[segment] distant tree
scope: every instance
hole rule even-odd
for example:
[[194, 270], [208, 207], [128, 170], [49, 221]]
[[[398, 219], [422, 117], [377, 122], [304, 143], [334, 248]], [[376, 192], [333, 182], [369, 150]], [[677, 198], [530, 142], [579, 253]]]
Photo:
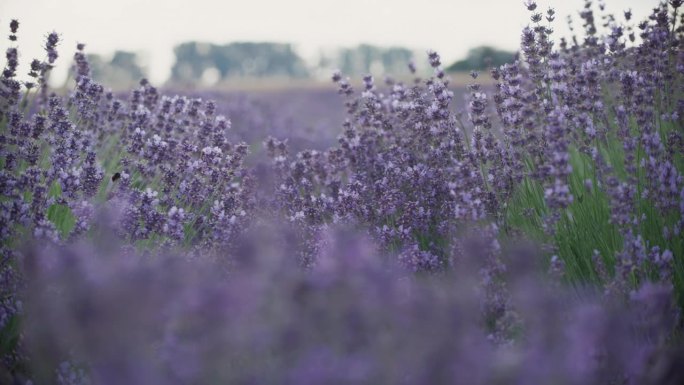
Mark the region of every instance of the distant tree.
[[413, 59], [414, 55], [412, 51], [406, 48], [400, 47], [391, 47], [386, 49], [382, 53], [382, 60], [385, 72], [391, 74], [400, 74], [406, 72], [408, 63]]
[[506, 63], [514, 62], [516, 53], [497, 49], [489, 46], [481, 46], [469, 50], [466, 58], [456, 62], [447, 67], [447, 71], [460, 71], [481, 70], [485, 70], [492, 67], [497, 67]]
[[125, 51], [115, 51], [115, 52], [110, 62], [110, 66], [114, 68], [119, 69], [127, 73], [136, 82], [145, 77], [145, 74], [138, 62], [138, 57], [136, 53], [129, 52]]
[[87, 59], [90, 67], [91, 75], [96, 81], [101, 82], [105, 81], [106, 75], [106, 67], [108, 66], [108, 62], [103, 59], [101, 55], [95, 54], [87, 54]]
[[206, 70], [216, 70], [221, 80], [232, 77], [258, 77], [281, 76], [295, 77], [299, 78], [308, 76], [307, 66], [290, 44], [241, 42], [232, 43], [225, 45], [203, 44], [195, 42], [187, 42], [175, 47], [174, 52], [176, 57], [176, 61], [172, 69], [172, 82], [193, 82], [202, 78]]
[[91, 70], [91, 74], [94, 79], [99, 82], [114, 88], [126, 88], [137, 83], [146, 76], [144, 69], [140, 66], [137, 54], [132, 52], [122, 51], [117, 50], [109, 61], [105, 60], [102, 56], [95, 54], [91, 54], [87, 55]]
[[212, 49], [211, 45], [194, 42], [187, 42], [179, 45], [174, 48], [174, 52], [176, 60], [172, 68], [171, 80], [178, 82], [193, 82], [201, 78], [205, 70], [213, 66], [213, 59], [211, 53]]
[[413, 56], [413, 51], [402, 47], [380, 47], [366, 44], [362, 44], [358, 46], [350, 48], [343, 48], [338, 51], [335, 59], [326, 60], [331, 63], [336, 63], [338, 68], [345, 74], [356, 75], [379, 71], [388, 74], [399, 74], [406, 71], [407, 65]]

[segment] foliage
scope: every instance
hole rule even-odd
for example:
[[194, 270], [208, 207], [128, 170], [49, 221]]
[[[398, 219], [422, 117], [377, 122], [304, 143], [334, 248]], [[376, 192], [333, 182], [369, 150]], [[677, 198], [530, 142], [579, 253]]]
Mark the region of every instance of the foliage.
[[515, 53], [497, 49], [489, 46], [480, 46], [470, 50], [465, 58], [455, 62], [445, 69], [450, 72], [460, 71], [485, 70], [497, 67], [514, 62], [516, 54]]
[[112, 58], [108, 61], [104, 60], [101, 56], [93, 54], [88, 54], [87, 59], [90, 65], [92, 77], [96, 82], [121, 89], [127, 89], [135, 86], [138, 81], [146, 76], [144, 71], [141, 67], [136, 53], [118, 50], [114, 53]]
[[219, 79], [227, 79], [231, 77], [251, 77], [284, 76], [298, 78], [308, 76], [308, 72], [305, 64], [290, 44], [238, 42], [224, 45], [206, 44], [195, 42], [186, 42], [175, 47], [174, 52], [177, 59], [172, 69], [171, 82], [181, 83], [199, 81], [207, 70], [215, 69], [219, 75]]

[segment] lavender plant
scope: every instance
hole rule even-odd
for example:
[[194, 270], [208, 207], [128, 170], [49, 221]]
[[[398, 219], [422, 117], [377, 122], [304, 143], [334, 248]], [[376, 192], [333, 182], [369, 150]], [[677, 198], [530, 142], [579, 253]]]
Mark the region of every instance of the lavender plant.
[[[72, 89], [63, 95], [49, 89], [47, 80], [58, 54], [59, 34], [47, 34], [44, 59], [31, 61], [29, 82], [17, 81], [19, 22], [12, 20], [0, 86], [0, 382], [76, 384], [98, 383], [392, 383], [465, 383], [652, 384], [681, 382], [681, 341], [684, 294], [684, 179], [682, 76], [684, 72], [684, 30], [679, 0], [660, 3], [647, 20], [635, 25], [628, 11], [620, 22], [600, 5], [598, 14], [587, 0], [580, 14], [584, 34], [553, 44], [554, 9], [542, 11], [530, 0], [531, 24], [522, 31], [519, 60], [493, 70], [494, 90], [478, 84], [475, 71], [461, 111], [454, 108], [454, 91], [435, 51], [426, 54], [434, 76], [407, 84], [389, 79], [381, 86], [369, 73], [358, 86], [338, 72], [332, 76], [343, 99], [346, 116], [336, 145], [301, 150], [301, 138], [263, 137], [269, 166], [247, 160], [249, 149], [258, 147], [257, 127], [271, 125], [272, 134], [286, 124], [243, 101], [220, 104], [196, 95], [165, 95], [144, 79], [129, 95], [115, 95], [91, 79], [83, 43], [75, 48]], [[240, 118], [233, 122], [219, 112], [228, 111]]]
[[[606, 281], [599, 270], [606, 268], [621, 277], [623, 289], [628, 290], [647, 280], [673, 282], [682, 299], [682, 251], [681, 225], [682, 157], [681, 148], [675, 148], [682, 131], [681, 106], [675, 100], [681, 99], [681, 29], [678, 18], [679, 2], [661, 3], [647, 21], [639, 24], [641, 44], [629, 46], [636, 39], [632, 33], [626, 37], [623, 31], [632, 31], [631, 25], [623, 26], [610, 16], [603, 16], [608, 33], [601, 38], [597, 35], [591, 3], [587, 2], [582, 14], [586, 37], [584, 43], [564, 44], [540, 64], [548, 69], [537, 85], [519, 89], [509, 81], [521, 70], [512, 66], [494, 71], [499, 80], [497, 100], [505, 135], [513, 143], [519, 135], [513, 133], [517, 128], [509, 116], [517, 98], [510, 90], [515, 87], [516, 92], [535, 92], [547, 125], [530, 127], [544, 140], [544, 150], [550, 153], [540, 162], [526, 163], [526, 178], [518, 190], [507, 213], [510, 225], [547, 240], [566, 265], [566, 273], [573, 280], [599, 280], [611, 287], [619, 284]], [[523, 45], [537, 44], [531, 51], [543, 51], [543, 38], [532, 39], [523, 36]], [[631, 13], [625, 13], [626, 22], [631, 21]], [[529, 70], [535, 68], [527, 57]]]
[[[346, 229], [324, 231], [319, 237], [318, 262], [309, 272], [298, 267], [280, 237], [288, 231], [272, 232], [268, 241], [261, 232], [242, 262], [227, 273], [214, 267], [214, 262], [170, 255], [109, 254], [86, 246], [64, 248], [40, 247], [26, 253], [28, 288], [27, 346], [34, 359], [35, 380], [49, 382], [54, 376], [95, 383], [306, 383], [455, 383], [480, 384], [526, 382], [573, 384], [600, 384], [629, 379], [634, 383], [660, 383], [663, 369], [648, 365], [648, 357], [661, 350], [674, 321], [671, 291], [664, 285], [645, 286], [627, 303], [614, 307], [601, 305], [601, 293], [587, 293], [582, 299], [543, 278], [543, 271], [524, 262], [536, 256], [531, 249], [518, 247], [477, 253], [477, 248], [492, 241], [489, 237], [461, 237], [464, 252], [457, 270], [427, 279], [410, 274], [401, 266], [389, 265], [378, 259], [373, 242]], [[510, 326], [519, 325], [520, 341], [501, 345], [482, 327], [479, 304], [497, 290], [475, 290], [479, 260], [506, 254], [515, 272], [508, 280], [508, 302], [518, 309]]]
[[[22, 255], [18, 248], [23, 244], [33, 242], [68, 244], [91, 238], [100, 231], [117, 232], [123, 243], [135, 248], [196, 249], [205, 252], [229, 247], [234, 237], [247, 226], [253, 204], [249, 172], [242, 166], [248, 147], [243, 143], [233, 144], [227, 140], [228, 119], [214, 114], [215, 106], [211, 101], [163, 96], [144, 79], [128, 100], [119, 99], [90, 79], [83, 45], [79, 43], [75, 56], [74, 90], [62, 97], [48, 90], [47, 77], [56, 58], [59, 35], [52, 33], [47, 36], [45, 60], [33, 60], [29, 75], [38, 79], [36, 83], [24, 83], [25, 94], [21, 96], [22, 83], [15, 80], [18, 57], [16, 46], [7, 49], [8, 62], [2, 76], [1, 114], [2, 210], [1, 240], [2, 307], [0, 328], [3, 332], [3, 365], [14, 369], [24, 360], [19, 354], [21, 342], [18, 325], [23, 309], [18, 293], [25, 284], [21, 271]], [[113, 213], [107, 217], [113, 222], [105, 227], [94, 222], [94, 213], [105, 209]], [[10, 24], [13, 40], [17, 40], [17, 21]]]
[[521, 232], [548, 245], [555, 261], [564, 264], [566, 277], [575, 282], [599, 281], [607, 286], [618, 285], [599, 278], [594, 259], [610, 270], [609, 279], [623, 280], [623, 295], [645, 281], [670, 277], [682, 299], [682, 252], [681, 223], [682, 165], [680, 103], [674, 101], [681, 97], [681, 28], [678, 23], [679, 2], [659, 5], [649, 20], [640, 24], [642, 43], [628, 46], [633, 37], [625, 37], [623, 31], [633, 29], [604, 14], [606, 36], [599, 36], [590, 1], [580, 14], [584, 22], [585, 40], [570, 46], [564, 41], [556, 51], [551, 41], [554, 9], [538, 14], [536, 3], [528, 2], [532, 24], [522, 31], [520, 61], [491, 71], [498, 84], [492, 97], [478, 83], [468, 86], [467, 117], [449, 108], [452, 96], [437, 53], [428, 52], [428, 59], [435, 71], [434, 76], [411, 86], [390, 82], [383, 92], [370, 75], [365, 77], [359, 94], [339, 72], [332, 76], [344, 98], [348, 114], [338, 145], [325, 151], [303, 151], [289, 159], [283, 142], [274, 138], [265, 142], [280, 178], [276, 193], [284, 217], [313, 228], [348, 220], [362, 224], [388, 252], [405, 250], [401, 258], [414, 270], [439, 270], [447, 265], [452, 234], [475, 221], [493, 221], [504, 230], [503, 236], [516, 236]]

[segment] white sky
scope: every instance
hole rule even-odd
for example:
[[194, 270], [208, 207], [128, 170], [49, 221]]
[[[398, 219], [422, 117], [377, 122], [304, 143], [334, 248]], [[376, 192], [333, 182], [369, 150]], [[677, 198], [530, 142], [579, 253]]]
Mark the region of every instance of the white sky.
[[[355, 45], [364, 42], [380, 45], [399, 45], [417, 49], [434, 49], [441, 53], [444, 64], [459, 59], [472, 47], [484, 44], [515, 50], [518, 46], [520, 31], [530, 20], [521, 0], [198, 0], [0, 0], [0, 36], [7, 36], [9, 19], [16, 18], [20, 21], [19, 39], [22, 64], [26, 65], [34, 57], [43, 58], [42, 46], [45, 34], [54, 30], [62, 35], [56, 80], [63, 79], [77, 41], [86, 43], [87, 52], [105, 54], [120, 49], [144, 53], [150, 79], [159, 84], [169, 76], [173, 58], [172, 47], [179, 43], [190, 40], [217, 43], [237, 41], [268, 41], [293, 43], [305, 59], [314, 58], [320, 48]], [[583, 5], [583, 0], [537, 0], [539, 7], [544, 10], [550, 5], [558, 11], [554, 29], [563, 35], [568, 35], [564, 16], [576, 13]], [[624, 9], [632, 8], [638, 21], [644, 17], [659, 0], [607, 0], [607, 10], [621, 14]], [[1, 39], [0, 46], [2, 52], [7, 47], [7, 39]]]

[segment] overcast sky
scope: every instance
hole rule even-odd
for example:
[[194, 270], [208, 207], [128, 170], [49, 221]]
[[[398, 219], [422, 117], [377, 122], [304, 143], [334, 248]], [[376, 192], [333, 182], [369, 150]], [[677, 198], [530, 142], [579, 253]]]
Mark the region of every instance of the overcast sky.
[[[25, 64], [33, 57], [44, 57], [41, 48], [45, 35], [52, 30], [59, 32], [63, 38], [57, 78], [62, 78], [77, 41], [87, 43], [87, 52], [105, 54], [121, 49], [144, 53], [150, 79], [159, 83], [168, 77], [173, 60], [173, 45], [190, 40], [217, 43], [238, 41], [292, 42], [306, 59], [315, 57], [319, 49], [340, 46], [351, 46], [364, 42], [381, 45], [399, 45], [417, 49], [434, 49], [441, 53], [445, 64], [461, 58], [471, 47], [486, 44], [513, 50], [518, 47], [521, 28], [528, 24], [528, 13], [519, 0], [222, 0], [0, 0], [0, 35], [6, 35], [10, 18], [17, 18], [20, 22], [19, 39], [21, 56]], [[540, 8], [554, 7], [557, 11], [556, 31], [566, 36], [565, 15], [576, 14], [583, 4], [583, 0], [538, 0]], [[624, 9], [631, 8], [638, 19], [644, 17], [659, 0], [607, 0], [607, 10], [621, 14]], [[8, 44], [5, 39], [0, 46]]]

